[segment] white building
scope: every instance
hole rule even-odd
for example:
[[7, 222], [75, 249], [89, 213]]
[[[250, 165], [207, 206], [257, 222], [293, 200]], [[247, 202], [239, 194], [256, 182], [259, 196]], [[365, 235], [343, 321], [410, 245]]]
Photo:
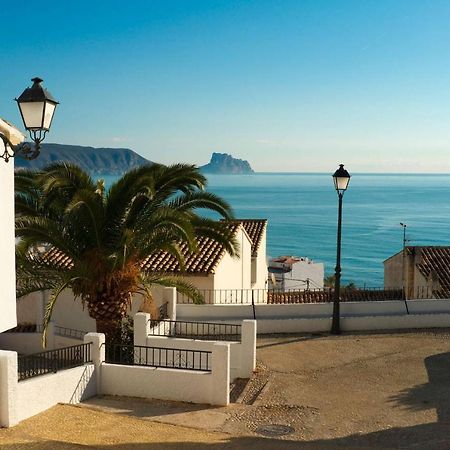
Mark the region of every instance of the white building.
[[[229, 224], [240, 245], [240, 257], [234, 258], [229, 255], [223, 246], [208, 238], [198, 238], [198, 252], [194, 253], [189, 251], [186, 246], [181, 246], [185, 259], [185, 266], [182, 273], [178, 261], [173, 256], [163, 251], [152, 254], [142, 264], [147, 271], [179, 275], [200, 290], [205, 299], [205, 303], [244, 302], [251, 301], [251, 289], [263, 290], [267, 288], [266, 235], [267, 221], [262, 219], [245, 219], [233, 221]], [[80, 301], [74, 301], [72, 290], [64, 290], [60, 296], [53, 312], [52, 319], [58, 326], [87, 331], [96, 331], [95, 321], [88, 314], [87, 309], [83, 309]], [[49, 292], [38, 292], [17, 300], [17, 314], [19, 323], [42, 323], [43, 312], [45, 303], [49, 296]], [[140, 310], [140, 300], [137, 298], [129, 315], [133, 315]], [[157, 303], [161, 302], [160, 291], [157, 287], [154, 291], [154, 296]], [[179, 294], [178, 302], [189, 302], [187, 298]], [[71, 263], [68, 259], [62, 259], [66, 265]]]
[[[1, 233], [0, 242], [0, 281], [2, 289], [0, 300], [1, 309], [0, 318], [0, 333], [16, 326], [16, 293], [15, 270], [15, 232], [14, 228], [15, 224], [14, 207], [14, 164], [12, 160], [7, 163], [2, 159], [0, 159], [0, 195], [1, 203], [0, 226]], [[24, 138], [19, 131], [1, 119], [0, 120], [0, 132], [4, 133], [15, 145], [22, 142]], [[0, 140], [0, 152], [2, 155], [5, 149], [2, 140]]]
[[[199, 251], [195, 253], [185, 250], [185, 269], [181, 271], [178, 261], [172, 256], [164, 252], [159, 252], [150, 256], [144, 263], [146, 271], [172, 273], [181, 275], [202, 292], [207, 303], [223, 302], [228, 297], [230, 302], [242, 300], [246, 301], [252, 289], [262, 290], [267, 288], [266, 235], [267, 219], [239, 219], [229, 223], [231, 228], [240, 245], [240, 258], [232, 258], [220, 244], [208, 238], [202, 238], [198, 240]], [[183, 298], [179, 297], [179, 301], [184, 302]]]
[[269, 275], [269, 289], [282, 291], [293, 290], [322, 289], [324, 285], [324, 264], [315, 262], [305, 257], [287, 256], [280, 256], [269, 261], [268, 269]]
[[[2, 293], [0, 299], [1, 308], [0, 321], [0, 332], [2, 332], [16, 326], [16, 307], [15, 260], [14, 215], [14, 167], [13, 162], [6, 163], [0, 158], [0, 196], [2, 204], [1, 210], [0, 221], [1, 236], [0, 239], [0, 281], [2, 288]], [[0, 151], [3, 151], [3, 145], [0, 140]]]

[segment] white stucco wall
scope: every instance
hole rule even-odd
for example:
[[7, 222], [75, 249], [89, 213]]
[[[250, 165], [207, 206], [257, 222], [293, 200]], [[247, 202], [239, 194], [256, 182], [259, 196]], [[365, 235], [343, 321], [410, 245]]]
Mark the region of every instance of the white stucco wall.
[[[402, 276], [403, 268], [403, 256], [402, 251], [384, 261], [384, 287], [387, 289], [398, 288], [402, 288], [403, 284], [403, 274]], [[405, 284], [406, 286], [406, 279]]]
[[25, 355], [44, 351], [42, 344], [42, 337], [41, 333], [2, 333], [0, 336], [0, 349], [5, 350], [9, 350], [18, 352], [19, 354], [23, 354]]
[[[16, 302], [15, 269], [15, 242], [14, 219], [14, 165], [12, 161], [6, 163], [0, 159], [0, 195], [1, 203], [0, 226], [0, 284], [1, 288], [0, 301], [0, 332], [7, 330], [16, 326]], [[0, 146], [3, 150], [3, 145]]]
[[256, 261], [256, 282], [252, 285], [253, 289], [267, 289], [268, 269], [267, 264], [266, 243], [267, 233], [265, 228], [262, 234], [260, 243], [257, 254]]
[[[242, 331], [242, 338], [241, 342], [229, 342], [230, 346], [230, 379], [233, 380], [237, 378], [250, 378], [256, 366], [256, 325], [254, 321], [249, 324], [244, 321], [244, 325]], [[215, 344], [220, 341], [210, 341], [198, 339], [190, 339], [159, 336], [147, 336], [146, 345], [150, 347], [170, 348], [192, 350], [213, 351]]]
[[[61, 327], [70, 328], [83, 331], [96, 331], [96, 323], [94, 319], [90, 317], [86, 306], [84, 309], [80, 299], [74, 299], [73, 293], [70, 289], [66, 289], [61, 294], [54, 308], [52, 316], [52, 321], [57, 325]], [[17, 305], [17, 315], [19, 323], [28, 322], [41, 324], [43, 316], [42, 299], [43, 294], [45, 301], [49, 299], [50, 291], [43, 292], [37, 292], [29, 295], [18, 300]], [[132, 317], [137, 313], [141, 305], [142, 297], [137, 295], [134, 299], [131, 309], [128, 316]], [[154, 297], [157, 305], [161, 304], [162, 300], [162, 289], [155, 289], [155, 293]]]
[[[161, 348], [171, 348], [189, 350], [214, 351], [214, 344], [224, 341], [216, 340], [202, 340], [201, 336], [197, 336], [193, 339], [185, 338], [180, 338], [169, 336], [173, 331], [175, 324], [171, 323], [161, 322], [153, 328], [150, 327], [150, 315], [147, 313], [139, 313], [134, 316], [134, 345]], [[252, 320], [243, 320], [240, 324], [240, 342], [235, 341], [229, 342], [230, 346], [230, 365], [231, 379], [239, 378], [249, 378], [256, 366], [256, 321]], [[199, 334], [212, 332], [215, 327], [208, 328], [194, 327], [192, 331]], [[160, 354], [146, 353], [144, 349], [142, 355], [138, 354], [138, 357], [142, 356], [144, 359], [151, 358], [155, 358], [155, 363]], [[183, 358], [190, 358], [188, 362], [192, 364], [192, 359], [193, 355], [183, 355]], [[210, 360], [207, 368], [211, 368], [212, 360]], [[190, 327], [186, 326], [186, 333], [189, 333]], [[199, 357], [197, 354], [195, 362], [199, 363]], [[162, 334], [156, 336], [150, 333], [155, 333]], [[216, 329], [220, 334], [220, 328]], [[164, 354], [160, 357], [165, 358]]]
[[36, 292], [21, 298], [17, 299], [17, 324], [30, 323], [42, 323], [42, 319], [44, 314], [43, 300], [44, 292]]
[[[274, 273], [273, 275], [276, 281], [275, 285], [271, 282], [272, 276], [269, 279], [269, 289], [293, 290], [300, 289], [300, 290], [309, 288], [312, 289], [319, 289], [323, 288], [324, 282], [324, 263], [316, 263], [306, 258], [305, 260], [301, 260], [292, 264], [292, 270], [284, 273]], [[271, 265], [280, 267], [284, 265], [280, 263], [272, 262]]]
[[94, 367], [92, 363], [87, 365], [59, 371], [55, 374], [49, 374], [40, 376], [19, 382], [17, 388], [17, 402], [18, 420], [20, 421], [39, 413], [59, 403], [77, 403], [96, 394], [95, 380], [93, 376], [94, 372]]
[[[356, 302], [349, 302], [341, 303], [341, 328], [345, 331], [385, 330], [413, 328], [429, 328], [450, 327], [450, 299], [444, 300], [426, 300], [408, 300], [408, 315], [404, 301]], [[329, 331], [331, 326], [332, 303], [322, 303], [318, 304], [270, 305], [255, 305], [258, 334], [273, 333], [296, 333]], [[241, 320], [250, 318], [252, 313], [252, 307], [247, 305], [177, 305], [177, 316], [179, 320], [194, 320], [233, 323], [238, 324]]]
[[101, 367], [101, 393], [108, 395], [119, 395], [146, 398], [151, 398], [198, 403], [207, 403], [215, 405], [229, 405], [229, 392], [230, 376], [229, 372], [230, 356], [229, 344], [221, 343], [216, 343], [213, 348], [212, 359], [212, 372], [203, 372], [187, 370], [118, 365], [104, 363]]
[[233, 258], [227, 253], [225, 254], [215, 270], [214, 279], [214, 290], [251, 289], [251, 244], [247, 234], [245, 232], [241, 226], [236, 236], [240, 247], [240, 258]]

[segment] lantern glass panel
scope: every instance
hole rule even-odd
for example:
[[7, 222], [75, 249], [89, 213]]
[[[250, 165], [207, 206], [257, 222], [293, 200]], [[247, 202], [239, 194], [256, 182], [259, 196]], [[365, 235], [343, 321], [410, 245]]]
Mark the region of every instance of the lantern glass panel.
[[46, 102], [44, 118], [43, 125], [43, 129], [47, 130], [50, 129], [51, 124], [54, 113], [56, 106], [57, 105], [49, 102]]
[[335, 184], [335, 188], [338, 190], [343, 190], [343, 191], [347, 189], [350, 179], [349, 177], [334, 177]]
[[41, 129], [43, 120], [43, 113], [45, 105], [45, 102], [23, 102], [19, 104], [22, 115], [25, 127], [25, 128], [30, 129]]

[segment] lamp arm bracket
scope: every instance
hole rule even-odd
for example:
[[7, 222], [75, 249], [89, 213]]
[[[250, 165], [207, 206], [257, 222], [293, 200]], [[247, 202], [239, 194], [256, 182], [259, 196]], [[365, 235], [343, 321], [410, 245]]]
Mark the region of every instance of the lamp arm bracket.
[[15, 145], [11, 143], [8, 137], [4, 134], [0, 132], [0, 139], [3, 143], [4, 150], [2, 154], [0, 147], [0, 157], [4, 159], [6, 163], [13, 157], [19, 156], [27, 160], [32, 160], [38, 157], [40, 153], [40, 142], [45, 138], [45, 133], [41, 136], [35, 136], [30, 134], [34, 142], [34, 145], [29, 143], [23, 143]]

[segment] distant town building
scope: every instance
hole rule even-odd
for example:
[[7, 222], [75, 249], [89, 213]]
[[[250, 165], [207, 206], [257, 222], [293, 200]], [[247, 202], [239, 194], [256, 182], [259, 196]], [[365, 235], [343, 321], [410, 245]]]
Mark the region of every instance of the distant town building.
[[269, 289], [282, 291], [291, 290], [322, 289], [324, 286], [324, 264], [315, 262], [306, 257], [288, 256], [280, 256], [269, 260], [268, 269], [269, 275], [268, 280], [268, 285]]
[[404, 254], [402, 250], [384, 261], [384, 285], [386, 289], [399, 288], [404, 287], [406, 298], [410, 299], [417, 298], [448, 298], [450, 291], [450, 246], [407, 246]]

